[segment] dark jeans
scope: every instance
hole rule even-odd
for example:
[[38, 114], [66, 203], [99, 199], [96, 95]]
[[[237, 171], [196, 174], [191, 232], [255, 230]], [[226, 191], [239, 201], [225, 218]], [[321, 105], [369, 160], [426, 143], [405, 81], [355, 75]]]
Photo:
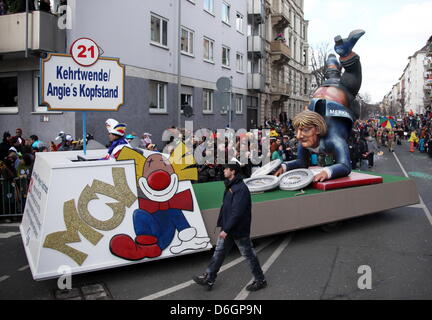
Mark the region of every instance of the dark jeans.
[[225, 239], [219, 238], [212, 258], [208, 267], [206, 271], [208, 275], [208, 280], [211, 282], [215, 282], [218, 273], [223, 263], [226, 256], [229, 252], [235, 243], [238, 248], [242, 256], [245, 257], [249, 264], [252, 273], [256, 281], [261, 281], [265, 279], [265, 278], [255, 251], [253, 247], [252, 243], [249, 237], [239, 239], [235, 239], [228, 235]]
[[334, 86], [342, 88], [348, 95], [351, 104], [353, 100], [354, 100], [358, 93], [361, 87], [362, 81], [362, 67], [359, 56], [355, 55], [354, 57], [346, 61], [341, 61], [342, 66], [345, 70], [339, 79], [329, 79], [324, 82], [323, 86]]
[[374, 166], [374, 153], [372, 152], [371, 154], [370, 152], [367, 158], [368, 160], [368, 165], [372, 167]]

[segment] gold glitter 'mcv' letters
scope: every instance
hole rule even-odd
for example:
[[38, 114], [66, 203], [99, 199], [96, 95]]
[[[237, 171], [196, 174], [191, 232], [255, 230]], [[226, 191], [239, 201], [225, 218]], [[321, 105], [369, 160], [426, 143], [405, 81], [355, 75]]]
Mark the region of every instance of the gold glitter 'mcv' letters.
[[64, 215], [64, 220], [66, 227], [66, 231], [57, 232], [50, 234], [45, 238], [44, 247], [54, 249], [67, 255], [80, 265], [84, 262], [88, 255], [65, 244], [80, 242], [79, 232], [95, 246], [102, 238], [104, 236], [91, 228], [82, 221], [79, 216], [75, 206], [74, 200], [71, 200], [64, 203], [63, 213]]
[[[105, 183], [97, 180], [94, 181], [91, 187], [87, 185], [84, 189], [79, 198], [78, 205], [78, 210], [82, 220], [91, 226], [99, 230], [105, 231], [109, 231], [114, 229], [120, 225], [124, 218], [126, 210], [126, 207], [130, 207], [136, 199], [136, 197], [129, 188], [126, 179], [124, 169], [113, 168], [113, 174], [114, 186]], [[88, 205], [90, 201], [98, 199], [96, 193], [110, 197], [118, 201], [117, 203], [111, 203], [107, 204], [113, 211], [113, 217], [106, 221], [99, 220], [90, 215], [88, 209]]]
[[[88, 255], [65, 244], [80, 242], [79, 232], [95, 246], [104, 236], [90, 227], [92, 227], [98, 230], [109, 231], [118, 227], [123, 221], [126, 211], [126, 207], [130, 207], [135, 201], [136, 197], [130, 189], [127, 182], [124, 168], [112, 168], [114, 186], [97, 180], [94, 181], [91, 187], [87, 185], [81, 193], [78, 202], [78, 213], [73, 199], [64, 203], [64, 219], [67, 230], [50, 234], [45, 238], [44, 247], [56, 250], [65, 254], [74, 260], [77, 264], [82, 265]], [[106, 221], [102, 221], [95, 218], [88, 212], [88, 205], [90, 201], [98, 199], [97, 194], [105, 195], [119, 201], [115, 203], [106, 204], [113, 210], [113, 217]]]

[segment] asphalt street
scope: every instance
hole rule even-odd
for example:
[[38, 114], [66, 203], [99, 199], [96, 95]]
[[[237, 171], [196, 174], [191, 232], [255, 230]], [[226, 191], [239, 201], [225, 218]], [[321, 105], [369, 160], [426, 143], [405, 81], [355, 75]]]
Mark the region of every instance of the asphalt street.
[[[345, 299], [354, 300], [385, 299], [432, 299], [432, 221], [429, 210], [432, 210], [432, 159], [425, 154], [409, 153], [409, 145], [405, 141], [402, 146], [397, 146], [395, 156], [383, 147], [384, 156], [376, 156], [376, 164], [372, 171], [400, 176], [406, 174], [415, 181], [425, 206], [420, 205], [395, 209], [345, 221], [333, 232], [325, 232], [319, 227], [312, 228], [256, 240], [254, 244], [268, 281], [268, 287], [255, 293], [248, 293], [245, 288], [252, 278], [246, 262], [241, 258], [237, 249], [233, 250], [227, 259], [212, 291], [208, 292], [191, 281], [193, 275], [202, 273], [210, 259], [212, 251], [164, 260], [72, 276], [72, 287], [83, 296], [84, 288], [94, 285], [99, 286], [102, 297], [106, 299], [136, 299], [221, 300], [287, 300], [308, 299], [319, 300]], [[0, 299], [34, 299], [39, 300], [69, 298], [58, 295], [57, 280], [33, 281], [17, 224], [1, 223], [0, 228]], [[369, 266], [371, 273], [371, 289], [359, 289], [358, 282], [362, 274], [358, 272], [361, 266]], [[361, 170], [368, 171], [366, 162]]]

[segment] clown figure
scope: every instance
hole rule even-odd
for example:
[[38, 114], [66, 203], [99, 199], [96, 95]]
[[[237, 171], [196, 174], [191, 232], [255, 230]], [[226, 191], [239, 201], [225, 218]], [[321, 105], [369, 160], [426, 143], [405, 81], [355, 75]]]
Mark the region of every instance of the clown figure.
[[[133, 240], [129, 235], [115, 235], [110, 242], [111, 253], [126, 260], [136, 261], [145, 258], [154, 258], [160, 256], [168, 246], [171, 254], [178, 254], [188, 250], [197, 250], [206, 248], [211, 240], [207, 237], [197, 237], [197, 229], [190, 225], [182, 210], [194, 212], [194, 206], [192, 194], [190, 189], [179, 192], [180, 180], [191, 180], [188, 176], [197, 175], [196, 169], [190, 169], [183, 165], [176, 165], [173, 155], [168, 159], [160, 153], [154, 153], [146, 158], [130, 148], [123, 148], [118, 160], [134, 159], [136, 163], [137, 183], [139, 187], [138, 207], [133, 214], [133, 223], [136, 236]], [[170, 246], [174, 240], [177, 231], [176, 245]]]

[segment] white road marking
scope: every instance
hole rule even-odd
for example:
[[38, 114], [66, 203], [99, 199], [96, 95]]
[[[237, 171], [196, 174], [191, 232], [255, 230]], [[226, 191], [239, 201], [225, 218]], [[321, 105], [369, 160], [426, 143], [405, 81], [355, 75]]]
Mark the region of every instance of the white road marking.
[[7, 239], [9, 238], [20, 234], [20, 232], [8, 232], [6, 233], [0, 233], [0, 239]]
[[407, 207], [410, 208], [424, 209], [424, 205], [420, 204], [416, 204], [418, 205], [413, 205]]
[[3, 224], [0, 224], [0, 227], [19, 227], [20, 225], [20, 223], [7, 223]]
[[29, 265], [27, 265], [23, 267], [17, 270], [20, 272], [21, 272], [29, 268]]
[[0, 282], [1, 282], [8, 279], [9, 278], [11, 277], [7, 275], [3, 276], [0, 277]]
[[[278, 247], [269, 258], [262, 267], [263, 272], [265, 275], [267, 271], [268, 271], [271, 266], [277, 259], [289, 244], [292, 239], [292, 234], [289, 234]], [[246, 290], [247, 284], [241, 291], [234, 299], [235, 300], [245, 300], [248, 296], [250, 292]], [[251, 282], [254, 280], [252, 278]]]
[[[432, 217], [431, 213], [428, 208], [425, 204], [422, 198], [419, 193], [420, 204], [426, 215], [426, 216], [432, 226]], [[396, 154], [397, 153], [393, 153], [394, 156], [402, 170], [404, 174], [408, 179], [409, 177], [409, 176], [405, 170]]]
[[[144, 297], [138, 300], [154, 300], [159, 298], [170, 294], [183, 289], [195, 283], [192, 279], [189, 281], [185, 282], [167, 289], [158, 292]], [[222, 266], [219, 273], [227, 270], [244, 261], [245, 259], [242, 257], [240, 257], [227, 264]], [[274, 240], [269, 240], [256, 249], [257, 253], [261, 251], [271, 244]]]

